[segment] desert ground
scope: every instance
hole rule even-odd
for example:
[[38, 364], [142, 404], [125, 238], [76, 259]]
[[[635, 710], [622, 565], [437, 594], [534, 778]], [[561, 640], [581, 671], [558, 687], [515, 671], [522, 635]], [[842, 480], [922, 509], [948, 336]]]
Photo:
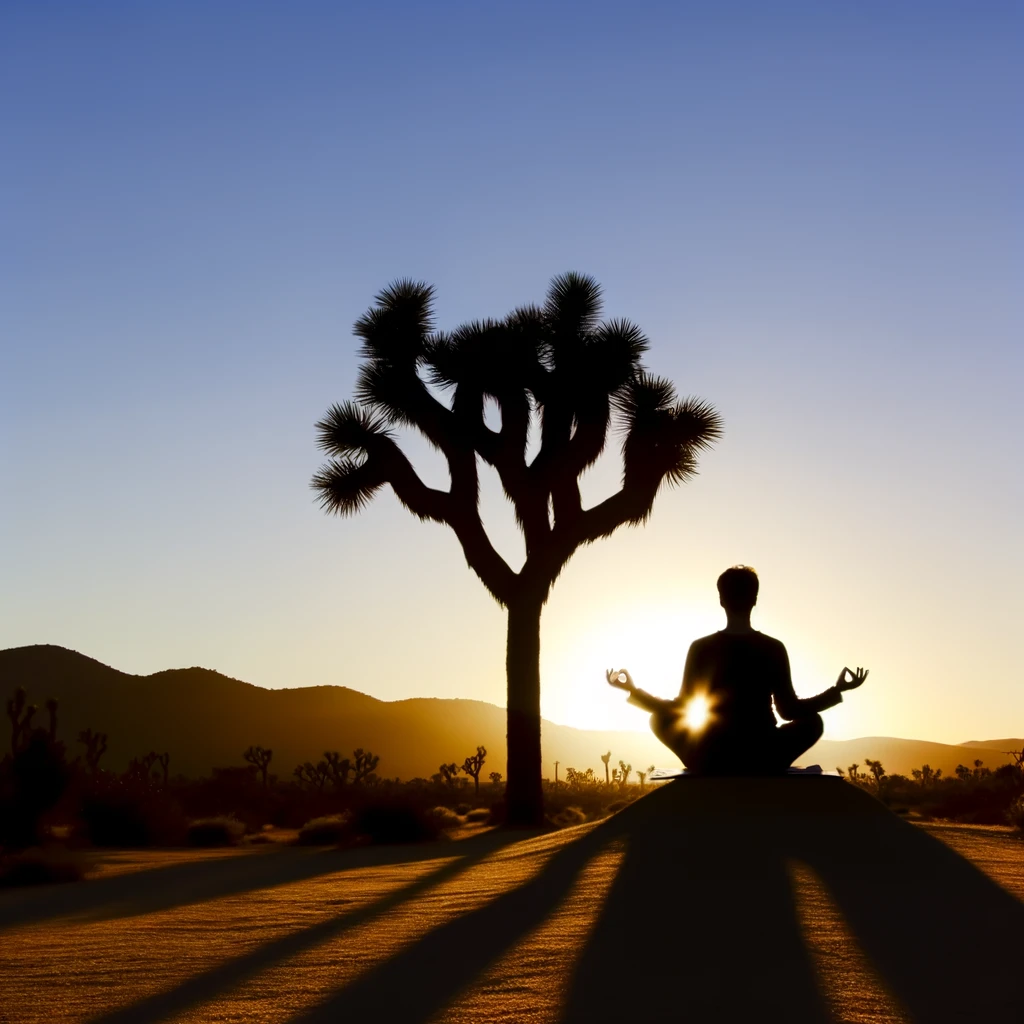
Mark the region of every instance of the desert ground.
[[668, 784], [603, 822], [543, 834], [480, 830], [423, 846], [314, 850], [275, 844], [230, 851], [153, 851], [97, 855], [86, 882], [0, 892], [0, 1022], [317, 1022], [371, 1019], [377, 1022], [732, 1021], [961, 1021], [982, 1024], [1022, 1020], [1018, 942], [1024, 931], [1024, 843], [1006, 828], [907, 823], [838, 778], [687, 781]]

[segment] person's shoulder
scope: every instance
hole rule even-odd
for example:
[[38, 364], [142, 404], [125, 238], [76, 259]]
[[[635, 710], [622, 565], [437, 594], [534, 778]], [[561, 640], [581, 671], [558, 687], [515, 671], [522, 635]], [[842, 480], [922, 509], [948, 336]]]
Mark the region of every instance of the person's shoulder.
[[757, 642], [762, 645], [765, 649], [784, 654], [787, 652], [783, 642], [775, 638], [755, 630], [754, 634], [757, 639]]
[[690, 645], [691, 650], [699, 650], [719, 643], [722, 635], [719, 631], [696, 639]]

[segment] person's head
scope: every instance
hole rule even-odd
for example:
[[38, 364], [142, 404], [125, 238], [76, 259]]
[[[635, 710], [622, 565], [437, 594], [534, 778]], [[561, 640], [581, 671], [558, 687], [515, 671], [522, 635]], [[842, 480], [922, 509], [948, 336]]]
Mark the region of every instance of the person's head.
[[740, 614], [748, 614], [756, 603], [759, 586], [757, 573], [749, 566], [737, 565], [726, 570], [718, 577], [717, 584], [721, 604], [727, 613]]

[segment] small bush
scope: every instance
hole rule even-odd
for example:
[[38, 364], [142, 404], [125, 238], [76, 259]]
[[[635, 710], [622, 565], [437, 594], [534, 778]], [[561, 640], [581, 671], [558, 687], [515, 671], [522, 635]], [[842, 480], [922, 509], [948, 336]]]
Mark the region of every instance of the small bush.
[[440, 829], [446, 829], [456, 827], [462, 824], [462, 820], [457, 812], [445, 806], [435, 806], [428, 813], [435, 821]]
[[186, 823], [179, 809], [165, 800], [128, 793], [112, 792], [87, 796], [83, 801], [81, 812], [81, 827], [85, 838], [94, 846], [128, 848], [179, 844], [185, 835]]
[[471, 809], [471, 805], [465, 803], [461, 803], [456, 806], [455, 810], [458, 815], [462, 816], [468, 813]]
[[583, 810], [576, 806], [569, 806], [564, 808], [550, 819], [553, 824], [561, 828], [575, 826], [586, 822], [587, 817]]
[[1024, 795], [1016, 799], [1010, 806], [1006, 814], [1006, 820], [1019, 831], [1024, 833]]
[[188, 826], [186, 839], [189, 846], [198, 847], [233, 846], [239, 843], [245, 831], [244, 823], [231, 816], [220, 816], [194, 820]]
[[490, 808], [476, 808], [469, 811], [465, 816], [467, 822], [472, 822], [489, 821], [491, 814]]
[[336, 845], [352, 837], [353, 831], [350, 813], [343, 813], [315, 818], [305, 823], [300, 830], [297, 841], [301, 845]]
[[17, 887], [74, 882], [82, 879], [84, 874], [81, 862], [65, 857], [57, 857], [37, 850], [6, 858], [0, 859], [0, 887]]
[[432, 811], [424, 811], [411, 803], [397, 801], [368, 804], [359, 810], [354, 820], [354, 829], [357, 834], [365, 837], [373, 844], [398, 844], [428, 841], [438, 839], [446, 826], [436, 813], [437, 807]]

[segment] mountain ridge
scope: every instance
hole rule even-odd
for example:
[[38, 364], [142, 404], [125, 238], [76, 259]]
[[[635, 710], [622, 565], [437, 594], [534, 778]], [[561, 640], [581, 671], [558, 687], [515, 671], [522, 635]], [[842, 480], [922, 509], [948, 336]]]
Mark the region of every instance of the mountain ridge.
[[[52, 695], [59, 700], [58, 733], [73, 754], [77, 752], [75, 738], [83, 728], [105, 731], [110, 740], [103, 766], [122, 771], [130, 758], [151, 750], [170, 750], [172, 774], [203, 775], [215, 767], [242, 764], [242, 751], [252, 743], [274, 748], [273, 772], [286, 779], [298, 762], [321, 759], [325, 750], [350, 751], [359, 745], [381, 755], [380, 774], [391, 778], [429, 777], [441, 762], [460, 761], [482, 744], [489, 750], [485, 771], [505, 771], [505, 708], [472, 698], [411, 697], [388, 702], [345, 686], [329, 684], [277, 689], [264, 688], [199, 666], [163, 670], [146, 675], [128, 674], [79, 652], [52, 644], [0, 649], [0, 686], [7, 694], [22, 684], [37, 705]], [[1011, 760], [1004, 751], [1019, 748], [1023, 741], [999, 740], [999, 749], [975, 741], [954, 745], [887, 737], [862, 737], [851, 740], [822, 740], [801, 760], [831, 768], [879, 758], [889, 772], [908, 773], [925, 762], [949, 775], [965, 757], [982, 759], [989, 768]], [[638, 732], [580, 729], [543, 720], [544, 775], [553, 776], [556, 759], [563, 775], [568, 765], [604, 776], [600, 753], [611, 749], [613, 766], [621, 758], [638, 769], [675, 766], [677, 761], [652, 735]]]

